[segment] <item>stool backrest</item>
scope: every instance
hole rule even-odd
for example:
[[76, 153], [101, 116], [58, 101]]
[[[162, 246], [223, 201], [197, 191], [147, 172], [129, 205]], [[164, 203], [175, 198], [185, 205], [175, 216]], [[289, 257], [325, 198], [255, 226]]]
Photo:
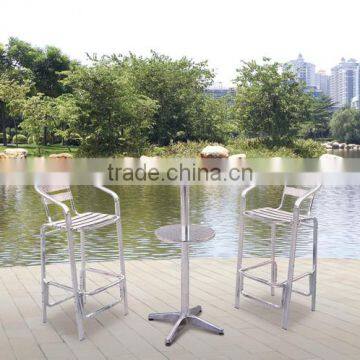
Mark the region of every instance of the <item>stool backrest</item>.
[[[77, 214], [70, 186], [66, 185], [41, 185], [39, 186], [35, 186], [37, 192], [41, 194], [44, 193], [49, 196], [56, 201], [63, 202], [69, 201], [71, 210]], [[42, 196], [42, 202], [44, 206], [47, 217], [49, 222], [53, 221], [51, 217], [49, 206], [54, 205], [51, 200], [50, 200]]]
[[[285, 203], [285, 198], [290, 197], [296, 200], [297, 199], [305, 196], [309, 193], [315, 189], [315, 187], [311, 188], [301, 188], [290, 186], [285, 185], [284, 188], [279, 209], [283, 207]], [[306, 198], [306, 202], [305, 202], [304, 206], [301, 207], [301, 212], [307, 214], [305, 215], [310, 215], [316, 191]]]

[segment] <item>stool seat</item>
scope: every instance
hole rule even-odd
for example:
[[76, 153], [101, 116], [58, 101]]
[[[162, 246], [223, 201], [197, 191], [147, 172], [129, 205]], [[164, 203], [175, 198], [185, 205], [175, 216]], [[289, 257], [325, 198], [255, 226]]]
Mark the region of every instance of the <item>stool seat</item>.
[[[165, 242], [176, 243], [181, 243], [182, 241], [181, 224], [171, 224], [173, 225], [168, 225], [161, 227], [155, 231], [155, 234], [158, 239]], [[191, 224], [190, 229], [189, 241], [187, 241], [191, 243], [202, 242], [207, 241], [211, 239], [215, 236], [215, 231], [211, 228], [207, 226]]]
[[[265, 222], [285, 223], [289, 223], [293, 222], [293, 213], [279, 209], [268, 207], [260, 208], [250, 210], [244, 212], [244, 215], [250, 218], [254, 218], [257, 220]], [[300, 215], [298, 220], [302, 221], [311, 220], [312, 218], [304, 215]]]
[[[99, 228], [109, 225], [113, 224], [120, 218], [116, 215], [112, 214], [112, 215], [100, 213], [90, 212], [85, 212], [87, 213], [82, 213], [72, 217], [71, 220], [71, 225], [70, 229], [73, 231], [87, 230]], [[49, 226], [55, 227], [59, 229], [66, 229], [66, 220], [61, 220], [59, 221], [50, 222]]]

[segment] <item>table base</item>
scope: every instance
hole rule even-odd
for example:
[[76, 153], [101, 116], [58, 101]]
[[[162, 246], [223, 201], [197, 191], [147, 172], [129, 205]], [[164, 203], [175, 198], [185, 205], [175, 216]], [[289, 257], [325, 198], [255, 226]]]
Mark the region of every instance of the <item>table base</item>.
[[170, 346], [174, 341], [176, 337], [183, 328], [187, 325], [191, 325], [195, 327], [210, 331], [220, 335], [224, 335], [224, 330], [196, 316], [196, 315], [200, 314], [202, 310], [200, 305], [189, 309], [187, 313], [178, 312], [174, 312], [156, 313], [149, 314], [148, 318], [150, 321], [155, 320], [175, 322], [174, 326], [165, 340], [165, 345]]

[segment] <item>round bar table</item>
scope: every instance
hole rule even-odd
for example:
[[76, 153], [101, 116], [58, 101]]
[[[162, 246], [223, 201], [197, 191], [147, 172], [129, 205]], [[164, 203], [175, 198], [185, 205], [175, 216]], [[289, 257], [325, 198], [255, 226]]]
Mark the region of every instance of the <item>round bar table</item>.
[[199, 305], [189, 309], [189, 243], [194, 243], [206, 241], [211, 239], [215, 236], [215, 232], [210, 227], [199, 225], [190, 225], [189, 220], [189, 185], [181, 185], [180, 189], [181, 203], [181, 224], [169, 225], [161, 227], [155, 231], [157, 238], [162, 241], [170, 243], [181, 243], [181, 310], [176, 312], [156, 313], [149, 313], [148, 320], [160, 320], [174, 322], [174, 326], [165, 340], [165, 345], [170, 346], [174, 341], [179, 332], [179, 330], [189, 324], [195, 327], [204, 329], [220, 335], [224, 335], [224, 330], [196, 316], [202, 311], [201, 306]]

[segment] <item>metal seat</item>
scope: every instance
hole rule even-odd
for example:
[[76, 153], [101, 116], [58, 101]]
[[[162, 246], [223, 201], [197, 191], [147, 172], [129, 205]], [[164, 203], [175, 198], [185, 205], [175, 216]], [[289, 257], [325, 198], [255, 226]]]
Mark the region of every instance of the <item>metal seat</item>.
[[[235, 307], [239, 308], [241, 295], [254, 300], [271, 307], [283, 309], [282, 322], [282, 328], [287, 329], [288, 325], [289, 309], [292, 291], [305, 296], [311, 296], [311, 310], [315, 311], [316, 295], [317, 257], [317, 241], [318, 223], [316, 218], [311, 216], [311, 210], [315, 194], [321, 186], [318, 186], [312, 189], [308, 189], [285, 186], [279, 207], [275, 208], [268, 207], [246, 210], [246, 194], [256, 186], [252, 186], [242, 191], [242, 197], [240, 217], [240, 230], [236, 279]], [[271, 229], [271, 259], [251, 266], [243, 267], [244, 234], [245, 230], [245, 217], [268, 224]], [[309, 226], [313, 228], [313, 262], [311, 271], [294, 276], [294, 270], [298, 229], [300, 225]], [[277, 279], [277, 266], [275, 255], [276, 226], [291, 226], [290, 252], [287, 275], [287, 279], [279, 282]], [[280, 305], [259, 298], [244, 291], [244, 278], [259, 282], [270, 287], [272, 296], [275, 296], [275, 288], [282, 288], [282, 297]], [[309, 278], [310, 287], [308, 292], [304, 292], [293, 288], [293, 283], [308, 276]], [[256, 275], [252, 274], [252, 270], [270, 265], [270, 280]], [[283, 209], [286, 197], [296, 198], [292, 213]]]
[[[72, 193], [69, 186], [35, 186], [36, 191], [40, 194], [44, 205], [48, 220], [41, 228], [41, 276], [42, 298], [42, 312], [43, 322], [47, 322], [47, 308], [60, 304], [68, 300], [73, 299], [75, 304], [75, 312], [79, 338], [81, 341], [85, 337], [83, 321], [84, 319], [93, 317], [99, 313], [110, 308], [123, 301], [124, 311], [125, 316], [128, 312], [125, 268], [123, 248], [121, 222], [119, 196], [112, 191], [102, 186], [95, 186], [100, 190], [112, 196], [114, 201], [115, 213], [111, 214], [93, 213], [95, 212], [78, 213], [75, 207]], [[85, 231], [101, 228], [112, 224], [116, 224], [120, 264], [118, 273], [91, 268], [86, 267], [85, 240]], [[46, 277], [46, 237], [58, 231], [64, 231], [67, 235], [69, 259], [71, 275], [71, 286], [53, 281], [49, 281]], [[86, 297], [98, 294], [114, 286], [118, 286], [120, 291], [120, 299], [104, 306], [90, 313], [86, 313], [85, 309]], [[89, 291], [86, 288], [86, 272], [93, 272], [114, 279], [105, 285]], [[58, 301], [51, 303], [49, 300], [49, 286], [60, 288], [71, 293], [70, 295]], [[80, 279], [78, 279], [77, 265], [75, 259], [75, 254], [73, 234], [75, 232], [80, 233], [80, 252], [81, 258]], [[56, 205], [62, 210], [64, 219], [54, 221], [51, 216], [49, 206]], [[70, 207], [64, 203], [69, 201]]]
[[[82, 213], [71, 218], [71, 231], [91, 230], [113, 224], [119, 219], [117, 215], [112, 215], [99, 213], [85, 212], [87, 213]], [[66, 220], [60, 220], [51, 223], [51, 225], [57, 228], [62, 229], [66, 229]]]

